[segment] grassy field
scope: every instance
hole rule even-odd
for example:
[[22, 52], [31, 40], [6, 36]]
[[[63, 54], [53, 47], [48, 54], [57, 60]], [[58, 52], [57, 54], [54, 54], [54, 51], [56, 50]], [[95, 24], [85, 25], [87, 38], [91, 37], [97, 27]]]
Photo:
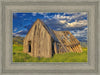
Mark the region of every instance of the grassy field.
[[87, 62], [87, 48], [83, 48], [82, 47], [83, 51], [82, 53], [69, 53], [59, 54], [55, 54], [53, 57], [49, 58], [41, 58], [33, 57], [25, 53], [23, 53], [23, 46], [22, 45], [18, 45], [14, 44], [13, 47], [13, 62]]

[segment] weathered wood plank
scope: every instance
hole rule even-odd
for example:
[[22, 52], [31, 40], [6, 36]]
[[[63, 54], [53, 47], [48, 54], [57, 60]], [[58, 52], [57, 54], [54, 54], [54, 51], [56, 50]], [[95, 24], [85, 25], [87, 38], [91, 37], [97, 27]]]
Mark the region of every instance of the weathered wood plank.
[[[72, 32], [66, 31], [54, 31], [50, 29], [48, 30], [50, 31], [51, 30], [54, 34], [58, 40], [59, 41], [55, 41], [52, 37], [50, 33], [50, 32], [49, 33], [46, 27], [45, 27], [43, 22], [39, 20], [37, 20], [29, 31], [25, 38], [24, 37], [23, 44], [23, 50], [26, 54], [27, 53], [32, 56], [39, 57], [51, 57], [52, 55], [52, 48], [53, 50], [52, 46], [53, 42], [52, 41], [56, 42], [54, 44], [54, 48], [55, 54], [60, 53], [71, 52], [75, 52], [79, 53], [83, 51], [82, 50], [80, 43], [71, 33]], [[31, 52], [28, 52], [28, 42], [31, 41]], [[59, 45], [57, 45], [57, 42], [59, 42]]]

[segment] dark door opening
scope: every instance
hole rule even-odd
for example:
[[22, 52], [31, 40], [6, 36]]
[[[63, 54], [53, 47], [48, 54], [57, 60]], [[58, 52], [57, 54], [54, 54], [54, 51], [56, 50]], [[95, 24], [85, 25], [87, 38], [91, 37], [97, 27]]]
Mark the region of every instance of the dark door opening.
[[52, 57], [55, 53], [54, 48], [54, 42], [52, 42]]
[[28, 44], [28, 52], [31, 52], [31, 41], [29, 41]]

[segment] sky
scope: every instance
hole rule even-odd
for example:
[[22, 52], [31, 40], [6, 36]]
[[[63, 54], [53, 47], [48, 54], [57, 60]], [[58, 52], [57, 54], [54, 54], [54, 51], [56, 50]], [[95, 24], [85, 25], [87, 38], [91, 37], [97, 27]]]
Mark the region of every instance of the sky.
[[79, 41], [83, 42], [87, 42], [87, 37], [88, 25], [87, 27], [88, 23], [88, 16], [87, 12], [70, 12], [62, 13], [64, 12], [60, 13], [52, 13], [48, 12], [50, 13], [36, 12], [33, 12], [29, 13], [13, 13], [13, 36], [18, 36], [25, 37], [27, 33], [30, 29], [36, 20], [39, 19], [43, 21], [47, 26], [54, 30], [59, 31], [63, 31], [67, 30], [65, 31], [70, 31]]

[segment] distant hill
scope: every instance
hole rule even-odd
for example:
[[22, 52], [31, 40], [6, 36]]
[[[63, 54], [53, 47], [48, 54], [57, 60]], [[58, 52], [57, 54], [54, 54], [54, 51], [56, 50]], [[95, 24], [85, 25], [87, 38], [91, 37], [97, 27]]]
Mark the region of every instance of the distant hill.
[[[23, 41], [24, 37], [17, 36], [13, 36], [13, 44], [19, 44], [23, 45]], [[80, 42], [81, 46], [85, 48], [87, 48], [87, 42]]]
[[24, 37], [17, 36], [13, 36], [13, 44], [21, 44], [22, 46], [23, 42]]

